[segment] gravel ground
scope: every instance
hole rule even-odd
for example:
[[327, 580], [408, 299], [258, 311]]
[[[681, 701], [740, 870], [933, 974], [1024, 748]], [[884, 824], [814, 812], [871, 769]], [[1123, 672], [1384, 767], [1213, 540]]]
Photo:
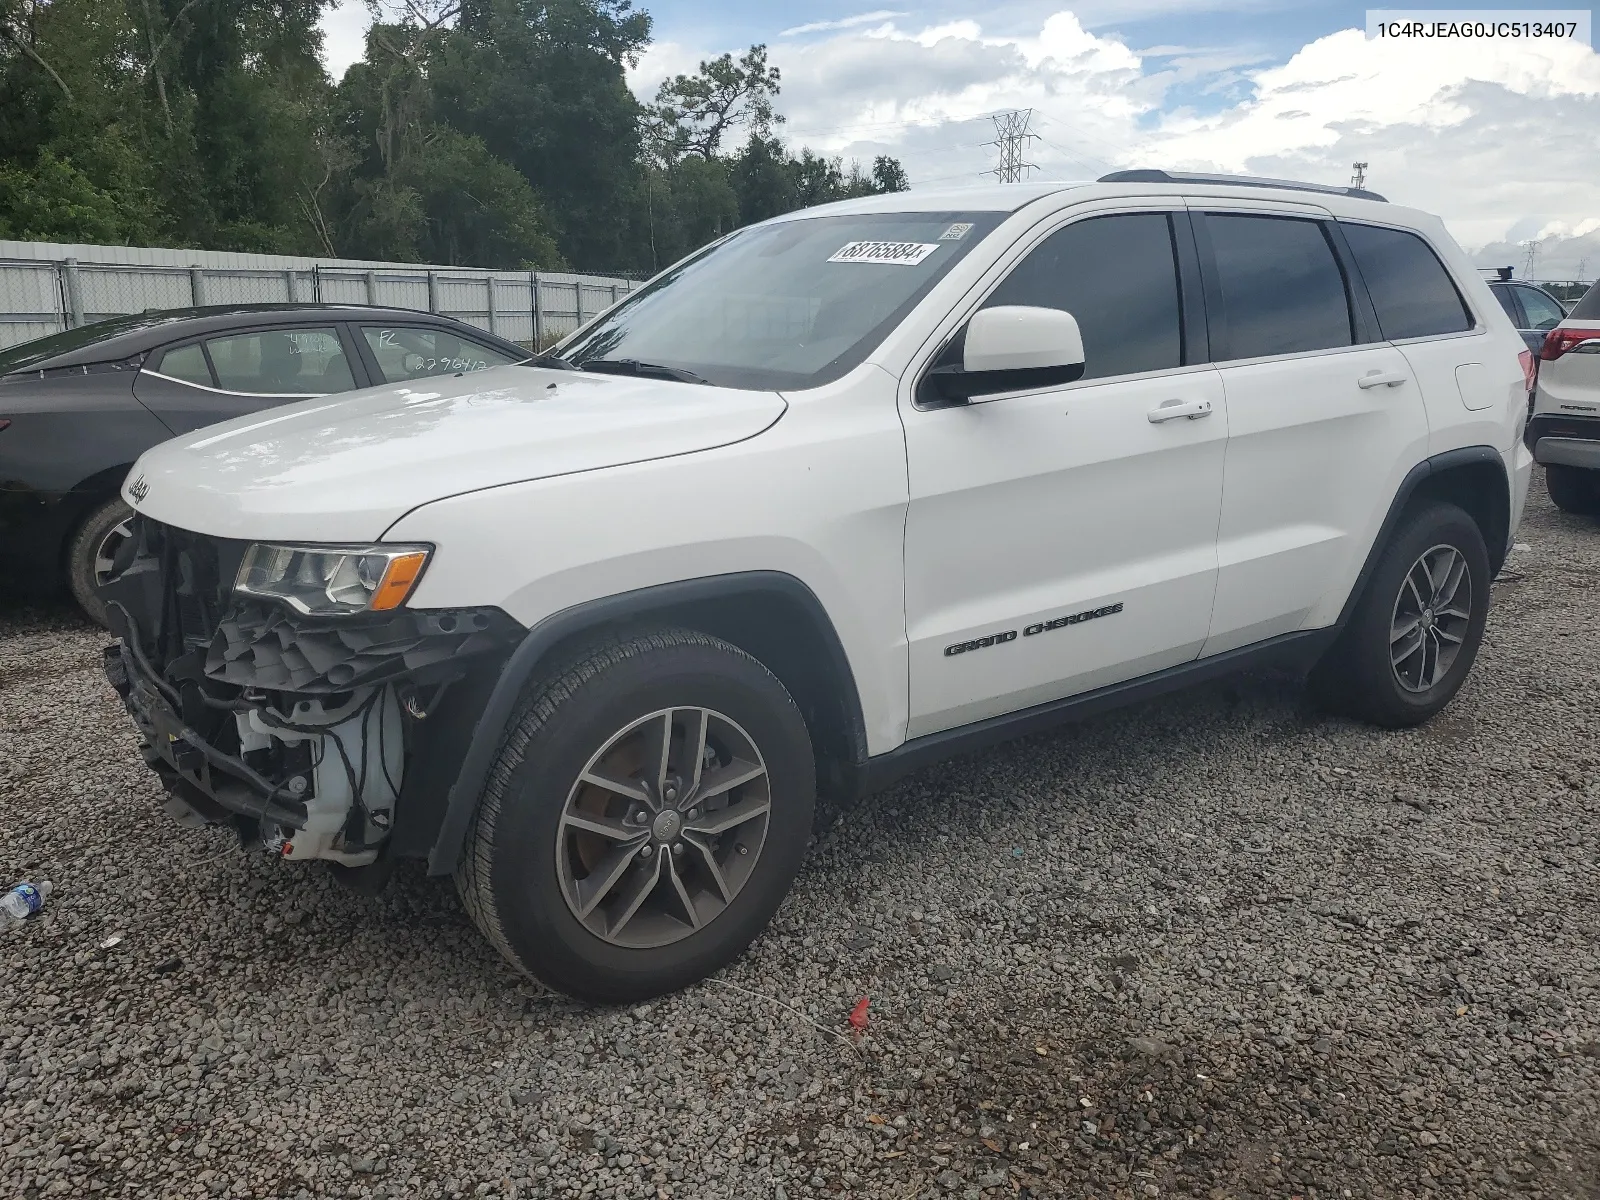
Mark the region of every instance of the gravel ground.
[[[0, 876], [55, 881], [45, 914], [0, 940], [0, 1196], [93, 1196], [885, 1197], [1139, 1197], [1600, 1196], [1600, 842], [1594, 582], [1600, 575], [1600, 527], [1554, 512], [1537, 481], [1530, 516], [1501, 582], [1478, 670], [1453, 708], [1424, 730], [1392, 735], [1315, 715], [1291, 681], [1263, 678], [1210, 687], [933, 769], [833, 819], [771, 931], [722, 978], [653, 1004], [598, 1011], [543, 994], [504, 967], [465, 921], [450, 884], [407, 871], [375, 902], [342, 893], [321, 873], [240, 855], [220, 831], [181, 831], [157, 810], [158, 789], [97, 666], [102, 637], [62, 609], [0, 611]], [[870, 1029], [854, 1042], [844, 1017], [870, 995]]]

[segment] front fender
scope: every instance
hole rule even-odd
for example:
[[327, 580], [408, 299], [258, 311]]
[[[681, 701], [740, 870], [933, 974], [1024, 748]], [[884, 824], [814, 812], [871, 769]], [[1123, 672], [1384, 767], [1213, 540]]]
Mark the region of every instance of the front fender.
[[[865, 742], [859, 698], [845, 653], [817, 597], [798, 579], [779, 572], [757, 571], [662, 584], [581, 604], [546, 617], [527, 632], [492, 684], [469, 734], [465, 733], [465, 748], [443, 804], [436, 835], [428, 852], [429, 874], [453, 874], [492, 764], [522, 693], [555, 648], [588, 631], [684, 610], [704, 603], [760, 594], [774, 594], [802, 607], [819, 624], [835, 678], [839, 681], [847, 722], [853, 723], [852, 739], [864, 752]], [[430, 824], [412, 815], [411, 839]], [[454, 757], [447, 753], [432, 757], [447, 762]], [[433, 789], [435, 805], [441, 790]]]

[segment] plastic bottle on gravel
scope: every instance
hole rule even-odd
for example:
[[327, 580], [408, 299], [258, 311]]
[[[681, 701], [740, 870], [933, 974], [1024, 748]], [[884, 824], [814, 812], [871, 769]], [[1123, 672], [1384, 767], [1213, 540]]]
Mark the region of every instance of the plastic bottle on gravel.
[[0, 910], [16, 921], [22, 921], [41, 910], [52, 889], [50, 880], [44, 880], [37, 885], [26, 882], [18, 884], [0, 899]]

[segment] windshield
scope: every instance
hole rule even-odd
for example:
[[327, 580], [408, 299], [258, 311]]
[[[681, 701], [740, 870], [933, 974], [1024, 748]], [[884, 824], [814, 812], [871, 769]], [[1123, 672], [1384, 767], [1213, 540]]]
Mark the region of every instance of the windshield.
[[1006, 215], [992, 212], [930, 212], [839, 215], [797, 219], [742, 231], [662, 275], [626, 303], [556, 351], [564, 360], [584, 369], [603, 370], [616, 363], [674, 370], [719, 386], [768, 390], [809, 388], [836, 379], [862, 361], [916, 302]]

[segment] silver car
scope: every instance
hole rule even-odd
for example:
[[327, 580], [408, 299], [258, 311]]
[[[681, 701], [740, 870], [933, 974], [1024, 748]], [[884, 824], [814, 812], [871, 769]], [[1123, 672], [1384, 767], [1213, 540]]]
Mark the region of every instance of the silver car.
[[1533, 410], [1525, 438], [1537, 462], [1546, 466], [1547, 487], [1554, 504], [1568, 512], [1600, 516], [1600, 283], [1594, 284], [1564, 319], [1546, 332], [1540, 351]]

